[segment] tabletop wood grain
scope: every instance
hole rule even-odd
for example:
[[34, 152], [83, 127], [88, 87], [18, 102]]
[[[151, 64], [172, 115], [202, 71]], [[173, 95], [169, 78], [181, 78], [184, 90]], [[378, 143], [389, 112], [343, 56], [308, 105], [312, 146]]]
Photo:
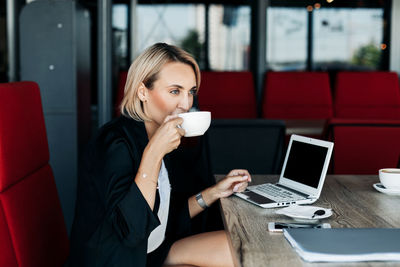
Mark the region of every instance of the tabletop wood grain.
[[304, 119], [293, 119], [291, 120], [283, 120], [285, 121], [286, 129], [286, 135], [296, 134], [301, 135], [322, 135], [326, 121], [327, 120], [319, 119], [306, 120]]
[[[283, 215], [275, 214], [276, 209], [263, 209], [234, 196], [221, 200], [221, 209], [226, 230], [229, 234], [232, 249], [234, 253], [236, 266], [250, 267], [255, 266], [400, 266], [400, 262], [376, 262], [354, 263], [309, 263], [302, 261], [281, 233], [270, 233], [267, 229], [267, 224], [272, 221], [289, 222], [294, 220]], [[329, 218], [321, 220], [331, 224], [332, 228], [400, 228], [400, 196], [390, 196], [376, 191], [372, 186], [375, 183], [379, 182], [377, 175], [327, 175], [320, 199], [312, 205], [333, 209], [333, 215]], [[253, 184], [258, 184], [266, 182], [276, 182], [279, 177], [263, 175], [252, 176]], [[217, 175], [217, 179], [222, 177]]]

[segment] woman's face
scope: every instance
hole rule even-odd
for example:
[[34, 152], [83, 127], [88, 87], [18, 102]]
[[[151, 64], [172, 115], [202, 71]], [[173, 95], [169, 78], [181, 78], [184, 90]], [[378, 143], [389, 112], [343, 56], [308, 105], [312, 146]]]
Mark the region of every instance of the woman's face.
[[145, 96], [144, 109], [146, 115], [155, 122], [160, 125], [162, 124], [166, 116], [181, 113], [188, 112], [193, 103], [193, 98], [197, 91], [195, 74], [191, 66], [178, 62], [172, 62], [164, 65], [158, 75], [158, 79], [155, 81], [151, 90], [145, 87], [142, 90]]

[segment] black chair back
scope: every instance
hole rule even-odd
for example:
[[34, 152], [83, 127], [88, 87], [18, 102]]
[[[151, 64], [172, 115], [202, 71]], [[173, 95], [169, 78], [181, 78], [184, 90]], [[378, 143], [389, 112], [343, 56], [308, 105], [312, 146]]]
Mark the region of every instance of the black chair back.
[[400, 154], [399, 156], [399, 160], [398, 161], [397, 168], [400, 168]]
[[207, 134], [212, 169], [214, 174], [226, 174], [233, 169], [247, 169], [252, 174], [276, 174], [280, 172], [282, 161], [284, 147], [285, 133], [285, 125], [283, 121], [279, 120], [257, 119], [214, 119]]

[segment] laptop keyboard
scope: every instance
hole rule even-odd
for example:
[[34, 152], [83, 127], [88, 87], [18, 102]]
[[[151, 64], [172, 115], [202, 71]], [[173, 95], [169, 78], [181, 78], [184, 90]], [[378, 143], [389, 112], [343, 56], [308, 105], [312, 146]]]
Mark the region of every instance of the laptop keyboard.
[[276, 201], [286, 201], [303, 199], [305, 198], [301, 196], [291, 192], [273, 184], [262, 184], [254, 187], [252, 190], [253, 191], [266, 195], [272, 199]]

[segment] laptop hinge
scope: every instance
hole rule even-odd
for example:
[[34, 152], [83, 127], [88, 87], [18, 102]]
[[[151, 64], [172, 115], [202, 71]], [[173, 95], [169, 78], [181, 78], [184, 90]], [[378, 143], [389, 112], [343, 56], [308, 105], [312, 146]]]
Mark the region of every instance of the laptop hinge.
[[305, 194], [301, 192], [288, 187], [278, 183], [275, 185], [283, 188], [294, 193], [302, 196], [306, 198], [316, 198], [310, 195]]

